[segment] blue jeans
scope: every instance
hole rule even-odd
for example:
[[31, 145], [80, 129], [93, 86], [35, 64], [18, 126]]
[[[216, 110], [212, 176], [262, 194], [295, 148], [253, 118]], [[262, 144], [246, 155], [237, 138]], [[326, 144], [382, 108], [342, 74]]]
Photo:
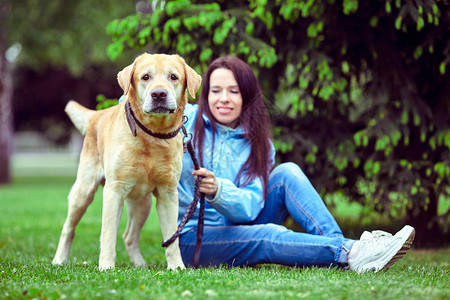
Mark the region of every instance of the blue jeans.
[[[236, 266], [264, 264], [279, 264], [291, 266], [345, 266], [347, 262], [347, 254], [355, 241], [344, 238], [341, 230], [319, 195], [303, 172], [296, 164], [286, 163], [278, 166], [270, 173], [265, 207], [254, 222], [248, 224], [225, 226], [205, 226], [202, 243], [200, 262], [200, 266]], [[191, 265], [196, 241], [196, 228], [182, 234], [179, 239], [182, 257], [184, 262], [187, 266]], [[307, 233], [294, 232], [281, 225], [288, 213]]]

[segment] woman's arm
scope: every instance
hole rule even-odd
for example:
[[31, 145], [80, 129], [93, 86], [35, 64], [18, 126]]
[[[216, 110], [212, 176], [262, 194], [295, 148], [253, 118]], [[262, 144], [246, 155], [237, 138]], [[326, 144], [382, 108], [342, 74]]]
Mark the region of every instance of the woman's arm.
[[207, 202], [217, 211], [226, 217], [231, 221], [235, 223], [245, 223], [253, 221], [261, 211], [264, 206], [263, 191], [263, 186], [261, 181], [258, 177], [245, 187], [238, 187], [229, 179], [215, 177], [214, 173], [205, 168], [201, 168], [191, 173], [195, 176], [204, 176], [200, 186], [200, 192], [205, 193]]
[[[256, 178], [249, 184], [244, 187], [239, 187], [231, 180], [224, 178], [217, 178], [212, 171], [204, 168], [198, 170], [191, 173], [196, 176], [204, 176], [199, 190], [207, 195], [206, 199], [213, 208], [234, 223], [245, 223], [253, 221], [259, 214], [264, 206], [264, 197], [263, 184], [260, 178]], [[273, 166], [275, 162], [275, 150], [272, 142], [271, 144], [270, 163]]]

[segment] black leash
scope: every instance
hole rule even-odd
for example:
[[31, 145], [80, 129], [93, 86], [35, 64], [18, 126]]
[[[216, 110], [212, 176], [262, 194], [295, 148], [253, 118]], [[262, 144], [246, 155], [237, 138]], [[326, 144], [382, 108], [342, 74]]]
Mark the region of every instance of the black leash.
[[[198, 201], [200, 200], [200, 207], [198, 223], [197, 230], [197, 239], [192, 262], [192, 266], [196, 269], [199, 265], [199, 260], [201, 252], [201, 246], [203, 234], [204, 222], [205, 194], [200, 192], [199, 188], [201, 181], [203, 178], [202, 176], [198, 176], [195, 182], [194, 199], [188, 206], [176, 231], [173, 236], [166, 241], [162, 242], [162, 247], [166, 247], [175, 241], [175, 239], [179, 237], [182, 231], [186, 224], [192, 217], [195, 213], [197, 206]], [[192, 134], [187, 132], [184, 125], [188, 120], [186, 116], [183, 116], [183, 122], [181, 127], [185, 140], [187, 137], [187, 141], [184, 141], [184, 145], [189, 153], [193, 162], [194, 167], [195, 171], [199, 169], [199, 164], [196, 155], [195, 150], [192, 143]]]

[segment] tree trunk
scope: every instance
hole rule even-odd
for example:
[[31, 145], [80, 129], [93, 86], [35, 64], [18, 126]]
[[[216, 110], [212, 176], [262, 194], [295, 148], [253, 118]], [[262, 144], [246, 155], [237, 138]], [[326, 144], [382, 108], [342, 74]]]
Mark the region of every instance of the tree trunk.
[[[12, 124], [13, 120], [12, 109], [12, 94], [13, 90], [12, 79], [12, 69], [10, 64], [7, 60], [5, 55], [7, 48], [7, 27], [6, 22], [0, 22], [0, 185], [10, 183], [11, 179], [11, 171], [10, 160], [12, 151], [13, 131]], [[5, 17], [9, 10], [9, 4], [7, 1], [0, 4], [0, 19], [5, 21]]]

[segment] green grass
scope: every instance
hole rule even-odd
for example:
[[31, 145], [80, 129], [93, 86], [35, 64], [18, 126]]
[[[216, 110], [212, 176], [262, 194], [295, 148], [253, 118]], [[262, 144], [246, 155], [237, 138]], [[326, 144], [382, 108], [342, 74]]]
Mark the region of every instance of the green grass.
[[[99, 240], [101, 219], [101, 195], [100, 190], [77, 229], [68, 265], [60, 267], [50, 265], [67, 211], [67, 195], [75, 178], [66, 176], [50, 177], [16, 177], [12, 185], [0, 187], [0, 299], [178, 299], [182, 298], [201, 299], [211, 298], [220, 299], [361, 299], [369, 298], [384, 299], [450, 299], [450, 249], [428, 250], [412, 250], [387, 272], [358, 274], [339, 269], [315, 268], [296, 268], [268, 265], [245, 268], [222, 268], [192, 269], [176, 272], [166, 271], [164, 252], [160, 245], [162, 239], [156, 214], [153, 209], [141, 236], [141, 248], [144, 256], [149, 264], [149, 268], [133, 268], [129, 260], [122, 241], [118, 239], [116, 269], [103, 272], [98, 271]], [[119, 233], [124, 231], [126, 216], [124, 212]]]

